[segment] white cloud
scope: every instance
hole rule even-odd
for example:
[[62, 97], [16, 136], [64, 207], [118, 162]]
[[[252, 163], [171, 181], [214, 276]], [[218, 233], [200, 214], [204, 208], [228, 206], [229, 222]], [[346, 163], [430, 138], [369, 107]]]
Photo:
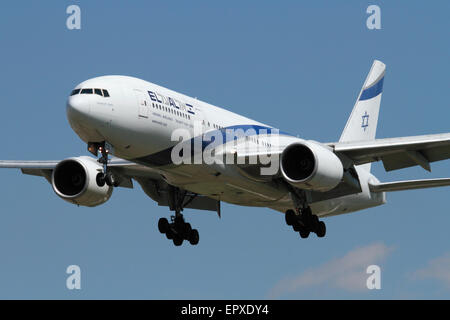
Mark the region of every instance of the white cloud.
[[276, 284], [269, 294], [269, 298], [277, 298], [286, 294], [299, 291], [303, 289], [324, 288], [335, 288], [348, 291], [359, 291], [368, 290], [366, 286], [366, 281], [369, 275], [365, 272], [368, 266], [374, 264], [378, 264], [384, 260], [390, 253], [393, 250], [382, 243], [375, 243], [364, 247], [360, 247], [350, 251], [341, 258], [334, 259], [317, 267], [309, 269], [299, 275], [287, 277]]
[[442, 283], [448, 287], [450, 287], [450, 253], [447, 253], [437, 258], [433, 259], [428, 262], [427, 266], [414, 272], [413, 277], [417, 279], [432, 279], [437, 280]]

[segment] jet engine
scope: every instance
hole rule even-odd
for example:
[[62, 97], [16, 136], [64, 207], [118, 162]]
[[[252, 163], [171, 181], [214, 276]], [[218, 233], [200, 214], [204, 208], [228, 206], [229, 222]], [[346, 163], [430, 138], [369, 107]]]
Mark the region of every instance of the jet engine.
[[341, 160], [336, 156], [334, 152], [329, 149], [325, 146], [310, 141], [306, 141], [301, 143], [295, 143], [291, 144], [285, 148], [281, 155], [281, 171], [283, 176], [286, 181], [297, 188], [323, 192], [331, 190], [341, 182], [344, 172]]
[[57, 164], [52, 174], [52, 187], [56, 194], [63, 199], [74, 204], [91, 207], [97, 206], [106, 202], [112, 194], [113, 188], [106, 184], [99, 186], [96, 180], [98, 174], [103, 172], [103, 166], [94, 159], [89, 157], [77, 157], [63, 160]]

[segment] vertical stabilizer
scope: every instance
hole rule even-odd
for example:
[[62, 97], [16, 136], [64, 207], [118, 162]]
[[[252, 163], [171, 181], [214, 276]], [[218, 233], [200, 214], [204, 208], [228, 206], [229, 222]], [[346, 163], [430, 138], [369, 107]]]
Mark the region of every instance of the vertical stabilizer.
[[[383, 84], [386, 65], [380, 61], [375, 60], [360, 92], [351, 114], [343, 131], [339, 141], [341, 142], [356, 141], [365, 141], [375, 139], [378, 119], [381, 99], [383, 88]], [[361, 167], [364, 167], [370, 171], [370, 164], [366, 164]]]

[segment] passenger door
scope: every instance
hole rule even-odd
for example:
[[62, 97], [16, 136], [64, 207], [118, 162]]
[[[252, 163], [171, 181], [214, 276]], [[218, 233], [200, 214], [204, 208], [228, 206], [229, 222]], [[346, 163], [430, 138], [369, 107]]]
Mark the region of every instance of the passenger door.
[[149, 116], [149, 110], [150, 104], [147, 98], [147, 95], [142, 91], [138, 89], [135, 89], [134, 92], [137, 100], [138, 106], [138, 118], [148, 118]]
[[195, 111], [196, 115], [194, 119], [194, 121], [197, 121], [197, 124], [201, 123], [201, 127], [202, 133], [206, 133], [204, 132], [208, 131], [207, 120], [204, 114], [200, 109], [196, 108]]

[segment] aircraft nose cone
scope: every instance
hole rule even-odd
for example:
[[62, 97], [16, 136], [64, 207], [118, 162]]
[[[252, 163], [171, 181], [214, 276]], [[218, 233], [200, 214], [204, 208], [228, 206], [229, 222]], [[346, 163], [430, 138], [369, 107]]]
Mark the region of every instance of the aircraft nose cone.
[[89, 99], [87, 99], [81, 95], [76, 95], [69, 97], [69, 98], [67, 102], [67, 115], [69, 119], [69, 120], [78, 121], [82, 121], [86, 120], [89, 116], [90, 112], [90, 104], [88, 100]]

